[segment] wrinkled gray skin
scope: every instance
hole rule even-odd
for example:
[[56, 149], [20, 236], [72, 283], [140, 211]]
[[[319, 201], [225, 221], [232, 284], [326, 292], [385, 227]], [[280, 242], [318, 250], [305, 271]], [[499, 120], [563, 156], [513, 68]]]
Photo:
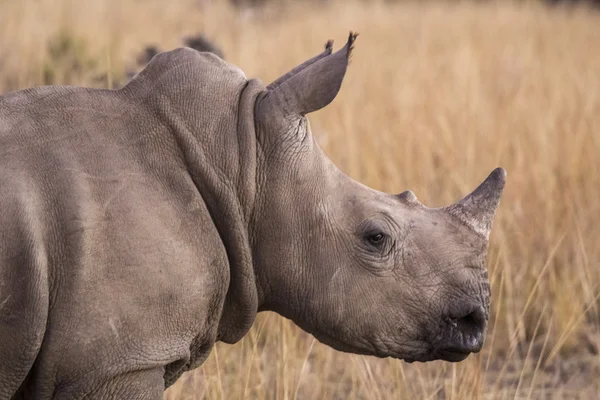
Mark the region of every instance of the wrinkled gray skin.
[[505, 171], [499, 168], [475, 191], [450, 207], [431, 209], [420, 204], [410, 190], [398, 195], [385, 194], [361, 185], [336, 168], [319, 148], [311, 133], [305, 115], [329, 105], [340, 89], [355, 36], [351, 35], [347, 46], [332, 54], [330, 41], [325, 51], [266, 87], [257, 79], [247, 79], [239, 69], [212, 54], [184, 48], [160, 54], [125, 87], [113, 91], [70, 87], [39, 87], [0, 96], [0, 367], [0, 398], [63, 399], [157, 399], [182, 373], [203, 363], [216, 340], [234, 344], [249, 330], [258, 311], [272, 310], [290, 319], [328, 345], [342, 351], [415, 361], [442, 360], [458, 361], [481, 349], [488, 316], [490, 293], [486, 270], [487, 239], [505, 180]]

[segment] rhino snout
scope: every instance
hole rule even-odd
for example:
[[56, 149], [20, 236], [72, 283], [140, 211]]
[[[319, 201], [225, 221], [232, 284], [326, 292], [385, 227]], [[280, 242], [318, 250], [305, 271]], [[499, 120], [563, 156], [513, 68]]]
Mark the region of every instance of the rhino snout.
[[483, 305], [466, 305], [461, 308], [447, 315], [443, 318], [444, 324], [441, 329], [440, 341], [437, 345], [437, 357], [447, 361], [455, 362], [464, 360], [471, 353], [478, 353], [483, 346], [487, 324], [487, 314]]

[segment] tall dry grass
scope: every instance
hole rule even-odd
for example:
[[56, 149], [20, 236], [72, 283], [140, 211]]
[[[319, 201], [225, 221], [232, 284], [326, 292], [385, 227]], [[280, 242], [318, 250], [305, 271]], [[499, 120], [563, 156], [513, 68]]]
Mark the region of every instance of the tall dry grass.
[[[110, 87], [143, 46], [153, 42], [166, 49], [178, 46], [183, 35], [203, 31], [223, 48], [227, 59], [267, 82], [320, 51], [326, 39], [333, 38], [340, 47], [351, 29], [361, 33], [341, 94], [329, 107], [310, 116], [314, 133], [330, 157], [351, 176], [379, 190], [398, 192], [411, 188], [427, 206], [447, 205], [471, 190], [497, 165], [508, 170], [508, 182], [492, 234], [489, 263], [493, 294], [490, 333], [483, 351], [460, 364], [437, 362], [422, 365], [343, 354], [330, 349], [275, 314], [261, 314], [248, 336], [234, 346], [218, 344], [204, 366], [186, 375], [164, 395], [169, 399], [265, 399], [564, 398], [596, 398], [600, 386], [600, 169], [600, 13], [586, 10], [548, 9], [537, 3], [399, 3], [336, 1], [320, 7], [298, 4], [255, 12], [234, 10], [222, 1], [56, 0], [1, 0], [0, 5], [0, 91], [40, 84], [51, 78], [53, 82]], [[48, 51], [49, 44], [60, 47], [59, 32], [69, 41], [70, 57], [58, 59]], [[72, 58], [82, 61], [75, 69]]]

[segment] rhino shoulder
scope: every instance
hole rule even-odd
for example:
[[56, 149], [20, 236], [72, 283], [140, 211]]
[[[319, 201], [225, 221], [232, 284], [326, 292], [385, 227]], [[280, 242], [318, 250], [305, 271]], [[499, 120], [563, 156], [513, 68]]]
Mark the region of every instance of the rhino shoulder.
[[203, 52], [187, 47], [181, 47], [168, 51], [162, 52], [154, 56], [144, 69], [132, 78], [125, 87], [131, 88], [146, 84], [150, 84], [154, 86], [165, 83], [169, 85], [179, 82], [186, 82], [202, 80], [218, 83], [226, 80], [230, 82], [245, 82], [247, 79], [245, 73], [237, 66], [224, 60], [211, 52]]

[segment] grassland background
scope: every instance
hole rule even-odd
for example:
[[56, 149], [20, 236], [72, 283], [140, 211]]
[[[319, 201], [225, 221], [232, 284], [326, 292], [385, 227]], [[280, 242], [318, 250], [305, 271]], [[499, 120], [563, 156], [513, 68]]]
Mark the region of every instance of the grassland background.
[[327, 108], [310, 116], [313, 131], [329, 156], [350, 176], [381, 191], [398, 192], [411, 188], [427, 206], [447, 205], [473, 189], [497, 165], [508, 170], [508, 182], [491, 237], [489, 265], [493, 296], [490, 332], [483, 351], [462, 363], [406, 364], [400, 361], [343, 354], [327, 348], [283, 318], [271, 313], [261, 314], [248, 336], [234, 346], [218, 344], [204, 366], [186, 375], [164, 395], [169, 399], [289, 399], [542, 398], [598, 398], [600, 389], [600, 164], [600, 13], [583, 9], [551, 9], [535, 2], [421, 2], [386, 4], [382, 2], [332, 1], [320, 6], [299, 3], [257, 11], [236, 10], [223, 1], [93, 0], [0, 0], [0, 92], [51, 82], [103, 87], [118, 84], [122, 75], [145, 45], [153, 43], [166, 50], [180, 45], [182, 36], [203, 31], [223, 49], [225, 58], [266, 83], [320, 51], [328, 38], [336, 39], [336, 49], [343, 44], [350, 29], [360, 32], [350, 69], [338, 98]]

